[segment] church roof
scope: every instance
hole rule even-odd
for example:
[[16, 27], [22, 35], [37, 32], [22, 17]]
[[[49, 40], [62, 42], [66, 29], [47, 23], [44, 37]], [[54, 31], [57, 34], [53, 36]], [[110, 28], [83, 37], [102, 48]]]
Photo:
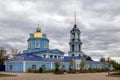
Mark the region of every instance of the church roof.
[[107, 64], [107, 62], [103, 62], [97, 61], [85, 61], [85, 63], [97, 64], [99, 64], [103, 63]]
[[38, 51], [34, 54], [45, 53], [50, 53], [61, 54], [65, 54], [65, 53], [57, 49], [53, 49], [51, 50], [47, 49], [47, 50]]
[[65, 56], [63, 60], [63, 62], [69, 62], [73, 59], [80, 59], [82, 57], [78, 56]]
[[49, 61], [54, 62], [58, 61], [63, 62], [68, 62], [73, 59], [80, 59], [82, 57], [76, 56], [72, 57], [74, 56], [65, 56], [64, 59], [57, 59], [53, 58], [55, 59], [51, 58], [43, 58], [39, 56], [37, 56], [30, 54], [25, 53], [23, 54], [22, 54], [18, 56], [17, 56], [14, 58], [7, 60], [10, 61], [24, 61], [22, 60], [29, 61]]
[[20, 55], [19, 55], [14, 58], [8, 60], [13, 61], [27, 60], [40, 60], [42, 58], [34, 55], [32, 55], [25, 53]]
[[24, 61], [22, 60], [29, 61], [52, 61], [50, 62], [54, 61], [52, 62], [59, 61], [63, 61], [63, 59], [59, 59], [47, 58], [43, 58], [39, 56], [37, 56], [30, 54], [25, 53], [23, 54], [22, 54], [18, 56], [17, 56], [14, 58], [7, 60], [10, 61]]

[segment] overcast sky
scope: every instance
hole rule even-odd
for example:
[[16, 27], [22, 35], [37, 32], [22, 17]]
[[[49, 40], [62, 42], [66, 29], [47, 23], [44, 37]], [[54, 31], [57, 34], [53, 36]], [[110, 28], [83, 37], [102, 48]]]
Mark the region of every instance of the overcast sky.
[[73, 27], [74, 15], [74, 11], [76, 11], [77, 15], [77, 25], [81, 31], [82, 50], [85, 54], [90, 55], [95, 60], [99, 60], [100, 57], [106, 57], [106, 58], [110, 56], [111, 58], [116, 60], [116, 61], [120, 62], [120, 0], [6, 0], [2, 1], [2, 0], [0, 2], [0, 47], [5, 47], [8, 51], [12, 48], [17, 48], [15, 49], [23, 50], [27, 49], [27, 40], [29, 36], [29, 33], [34, 33], [36, 29], [38, 21], [39, 21], [41, 28], [43, 33], [46, 33], [50, 41], [50, 48], [52, 49], [57, 48], [62, 51], [63, 51], [67, 54], [69, 50], [69, 44], [70, 35], [70, 31]]

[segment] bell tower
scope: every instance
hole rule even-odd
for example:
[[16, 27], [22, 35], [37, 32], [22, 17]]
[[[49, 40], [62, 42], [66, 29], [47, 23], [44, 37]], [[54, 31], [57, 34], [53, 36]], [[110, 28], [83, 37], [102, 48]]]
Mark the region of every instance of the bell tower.
[[70, 40], [69, 45], [70, 47], [69, 56], [82, 56], [81, 47], [82, 43], [80, 37], [80, 33], [81, 33], [78, 27], [77, 28], [76, 19], [76, 13], [74, 13], [74, 26], [70, 32]]

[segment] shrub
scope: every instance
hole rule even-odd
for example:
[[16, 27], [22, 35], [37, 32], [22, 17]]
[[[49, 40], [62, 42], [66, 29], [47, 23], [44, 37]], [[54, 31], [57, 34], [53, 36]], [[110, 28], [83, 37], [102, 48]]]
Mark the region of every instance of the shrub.
[[33, 72], [32, 68], [28, 68], [28, 72], [32, 73]]
[[73, 74], [77, 73], [77, 70], [73, 70], [73, 69], [67, 72], [68, 73], [72, 73]]
[[39, 69], [40, 74], [41, 73], [43, 72], [43, 68], [41, 66]]
[[54, 74], [64, 74], [64, 71], [62, 70], [58, 70], [60, 71], [55, 71]]

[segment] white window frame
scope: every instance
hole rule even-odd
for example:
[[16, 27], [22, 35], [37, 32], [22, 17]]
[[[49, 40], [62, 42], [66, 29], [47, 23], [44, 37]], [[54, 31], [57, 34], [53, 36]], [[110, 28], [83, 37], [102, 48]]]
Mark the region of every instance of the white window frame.
[[28, 48], [31, 48], [32, 46], [32, 42], [30, 41], [28, 41]]
[[34, 70], [36, 70], [36, 65], [34, 63], [32, 66], [33, 71]]
[[48, 42], [46, 41], [44, 41], [44, 48], [48, 48]]
[[[40, 40], [35, 40], [35, 48], [40, 48]], [[37, 44], [38, 41], [39, 44]]]
[[13, 68], [12, 64], [11, 66], [10, 64], [9, 69], [12, 70]]

